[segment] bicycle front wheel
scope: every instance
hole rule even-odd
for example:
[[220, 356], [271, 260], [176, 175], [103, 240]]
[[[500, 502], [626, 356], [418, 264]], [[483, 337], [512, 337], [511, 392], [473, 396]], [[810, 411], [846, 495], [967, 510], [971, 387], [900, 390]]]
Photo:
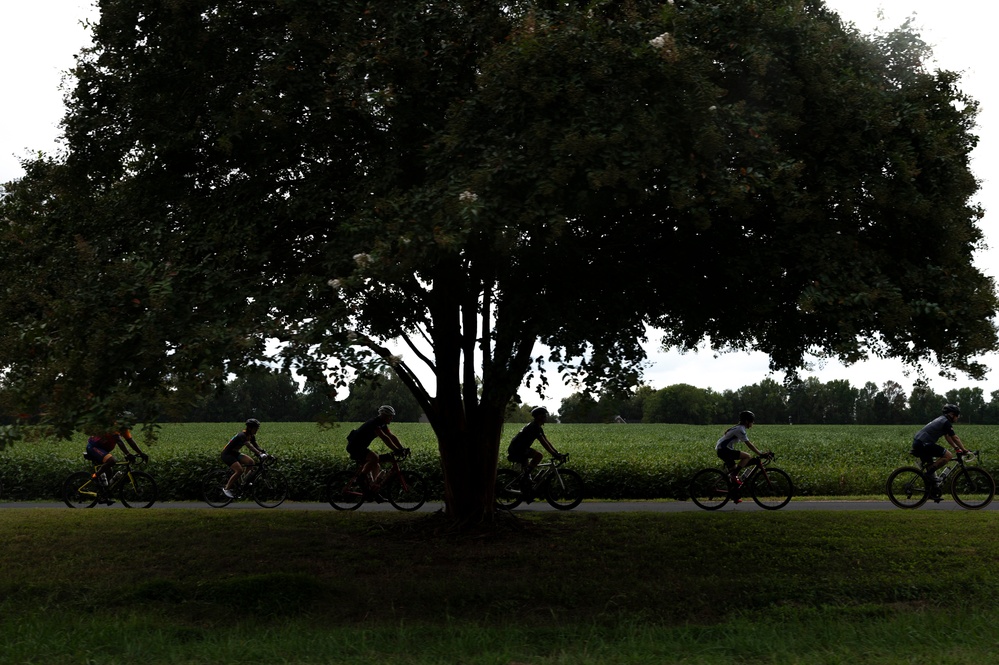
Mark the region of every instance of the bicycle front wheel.
[[399, 510], [410, 512], [419, 509], [426, 501], [428, 493], [428, 487], [422, 476], [418, 472], [407, 471], [401, 473], [393, 479], [385, 494], [392, 506]]
[[926, 480], [921, 470], [914, 467], [901, 467], [892, 472], [889, 476], [886, 484], [886, 488], [889, 499], [895, 506], [905, 509], [914, 509], [923, 505], [929, 497], [929, 491], [927, 487]]
[[90, 472], [80, 471], [72, 473], [64, 482], [62, 489], [62, 497], [67, 506], [71, 508], [90, 508], [95, 506], [98, 500], [100, 491], [97, 481]]
[[272, 470], [265, 471], [261, 470], [256, 478], [252, 480], [252, 490], [254, 501], [263, 508], [275, 508], [286, 500], [288, 492], [288, 483], [280, 472]]
[[234, 500], [230, 497], [226, 496], [223, 492], [224, 486], [231, 474], [231, 471], [227, 469], [216, 469], [205, 475], [202, 482], [202, 496], [206, 503], [213, 507], [224, 507]]
[[344, 471], [333, 475], [327, 483], [327, 493], [328, 501], [332, 507], [338, 510], [355, 510], [364, 502], [364, 491], [359, 482], [359, 477], [356, 472]]
[[692, 500], [698, 507], [707, 510], [717, 510], [724, 506], [730, 499], [730, 492], [727, 474], [722, 470], [714, 468], [707, 468], [696, 473], [689, 484], [689, 493]]
[[553, 469], [545, 488], [545, 499], [553, 507], [560, 510], [569, 510], [578, 506], [582, 501], [584, 494], [584, 481], [578, 473], [567, 469]]
[[155, 481], [151, 475], [142, 471], [131, 471], [118, 485], [117, 490], [118, 496], [125, 507], [149, 508], [154, 504], [158, 496], [158, 491]]
[[769, 510], [776, 510], [782, 508], [791, 500], [793, 493], [792, 481], [787, 473], [780, 469], [770, 467], [766, 467], [757, 471], [750, 484], [750, 488], [753, 499], [760, 507]]
[[992, 476], [985, 470], [977, 467], [966, 467], [954, 473], [951, 488], [953, 498], [959, 505], [967, 509], [980, 509], [991, 503], [995, 492], [995, 482]]
[[494, 500], [496, 508], [503, 510], [511, 510], [520, 504], [523, 498], [523, 493], [521, 483], [521, 474], [511, 469], [498, 469], [497, 471], [494, 492]]

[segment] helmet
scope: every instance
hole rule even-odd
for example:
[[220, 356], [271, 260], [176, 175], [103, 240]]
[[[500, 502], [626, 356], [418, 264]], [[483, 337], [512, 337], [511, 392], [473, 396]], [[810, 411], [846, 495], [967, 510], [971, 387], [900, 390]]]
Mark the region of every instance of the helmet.
[[118, 416], [116, 422], [121, 425], [125, 425], [127, 426], [133, 424], [135, 421], [135, 416], [132, 412], [128, 411], [122, 411]]
[[531, 417], [537, 417], [541, 415], [548, 416], [549, 412], [546, 407], [540, 406], [531, 410]]
[[740, 422], [755, 422], [755, 414], [751, 411], [745, 410], [747, 411], [742, 411], [739, 415]]
[[395, 416], [396, 414], [395, 410], [392, 406], [388, 405], [383, 405], [378, 408], [378, 415], [384, 415]]
[[246, 427], [255, 427], [259, 428], [260, 426], [260, 421], [254, 418], [249, 418], [251, 419], [247, 419], [246, 424], [245, 422]]
[[952, 404], [945, 404], [942, 410], [942, 414], [953, 414], [959, 416], [961, 412], [959, 406]]

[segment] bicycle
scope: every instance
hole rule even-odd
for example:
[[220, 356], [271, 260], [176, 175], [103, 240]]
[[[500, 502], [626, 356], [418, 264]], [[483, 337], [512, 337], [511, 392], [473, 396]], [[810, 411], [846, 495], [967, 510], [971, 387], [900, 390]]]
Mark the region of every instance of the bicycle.
[[421, 474], [412, 470], [403, 471], [399, 464], [399, 459], [404, 458], [408, 453], [399, 455], [393, 451], [379, 456], [379, 463], [391, 465], [380, 473], [377, 489], [373, 487], [369, 478], [362, 472], [363, 464], [352, 471], [347, 470], [332, 474], [327, 483], [326, 494], [329, 505], [338, 510], [354, 510], [367, 501], [382, 502], [387, 500], [397, 510], [411, 512], [423, 506], [428, 497], [429, 487]]
[[149, 473], [139, 470], [133, 470], [133, 460], [124, 462], [115, 462], [105, 475], [112, 476], [104, 484], [98, 476], [98, 471], [103, 464], [93, 464], [92, 471], [78, 471], [71, 474], [64, 482], [62, 488], [62, 498], [69, 508], [91, 508], [100, 503], [112, 505], [116, 497], [126, 507], [150, 508], [158, 498], [158, 490], [154, 479]]
[[573, 470], [560, 468], [570, 457], [566, 454], [562, 459], [554, 458], [537, 466], [533, 475], [526, 469], [518, 471], [511, 469], [497, 469], [494, 500], [496, 507], [502, 510], [512, 510], [523, 502], [531, 503], [537, 498], [544, 497], [548, 504], [559, 510], [571, 510], [580, 504], [584, 495], [585, 485], [581, 476]]
[[[989, 473], [980, 467], [968, 465], [973, 461], [980, 458], [980, 451], [969, 451], [956, 454], [957, 467], [945, 465], [939, 479], [946, 481], [949, 476], [951, 494], [956, 503], [964, 508], [974, 510], [982, 508], [991, 503], [995, 493], [995, 481]], [[886, 483], [886, 490], [891, 503], [900, 508], [907, 509], [918, 508], [931, 498], [938, 503], [942, 500], [945, 483], [937, 484], [934, 480], [935, 487], [928, 488], [927, 468], [933, 463], [932, 457], [922, 458], [920, 468], [909, 466], [897, 468], [890, 474]], [[911, 455], [919, 457], [916, 453], [910, 451]]]
[[242, 499], [251, 498], [262, 508], [275, 508], [286, 500], [288, 492], [288, 485], [283, 475], [271, 466], [276, 460], [270, 454], [259, 462], [245, 469], [241, 478], [230, 487], [233, 497], [226, 496], [222, 490], [233, 472], [230, 468], [215, 469], [207, 473], [202, 479], [202, 498], [212, 507], [220, 508]]
[[706, 510], [718, 510], [731, 500], [739, 502], [744, 494], [750, 496], [757, 505], [766, 510], [777, 510], [787, 505], [793, 496], [793, 484], [789, 475], [781, 469], [769, 466], [775, 457], [771, 453], [754, 457], [738, 476], [741, 484], [733, 482], [728, 470], [714, 467], [703, 469], [694, 475], [689, 485], [690, 497], [697, 506]]

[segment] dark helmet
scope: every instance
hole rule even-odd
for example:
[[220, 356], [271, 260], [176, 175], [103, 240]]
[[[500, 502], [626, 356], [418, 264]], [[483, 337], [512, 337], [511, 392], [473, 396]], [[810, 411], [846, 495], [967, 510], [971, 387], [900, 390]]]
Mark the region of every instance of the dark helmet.
[[746, 411], [740, 412], [739, 416], [740, 422], [755, 422], [755, 414], [751, 411]]
[[949, 414], [953, 414], [959, 416], [961, 412], [959, 406], [952, 404], [945, 404], [942, 410], [943, 415]]
[[546, 407], [540, 406], [531, 410], [531, 417], [538, 417], [539, 415], [543, 415], [548, 416], [549, 412]]
[[252, 427], [260, 428], [260, 421], [254, 418], [250, 418], [249, 420], [248, 418], [245, 424], [247, 428]]

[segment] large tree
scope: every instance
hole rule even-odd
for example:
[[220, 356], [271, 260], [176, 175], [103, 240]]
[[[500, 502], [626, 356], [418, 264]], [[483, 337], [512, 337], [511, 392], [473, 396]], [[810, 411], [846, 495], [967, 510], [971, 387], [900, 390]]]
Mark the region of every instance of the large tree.
[[413, 392], [438, 435], [450, 515], [471, 520], [488, 514], [504, 409], [527, 377], [543, 391], [552, 370], [613, 391], [634, 385], [648, 325], [666, 330], [665, 345], [694, 348], [707, 336], [714, 347], [755, 348], [770, 354], [774, 369], [795, 369], [812, 350], [853, 361], [871, 352], [981, 374], [973, 356], [995, 344], [993, 285], [971, 262], [981, 238], [969, 162], [976, 105], [959, 90], [956, 74], [924, 70], [925, 45], [905, 30], [869, 40], [843, 24], [817, 0], [633, 1], [289, 0], [255, 3], [232, 0], [102, 0], [92, 49], [81, 55], [67, 102], [65, 158], [33, 162], [3, 201], [0, 370], [23, 404], [70, 428], [140, 396], [145, 405], [200, 384], [222, 382], [230, 369], [266, 354], [269, 337], [311, 378], [341, 382], [333, 370], [375, 362], [389, 365]]

